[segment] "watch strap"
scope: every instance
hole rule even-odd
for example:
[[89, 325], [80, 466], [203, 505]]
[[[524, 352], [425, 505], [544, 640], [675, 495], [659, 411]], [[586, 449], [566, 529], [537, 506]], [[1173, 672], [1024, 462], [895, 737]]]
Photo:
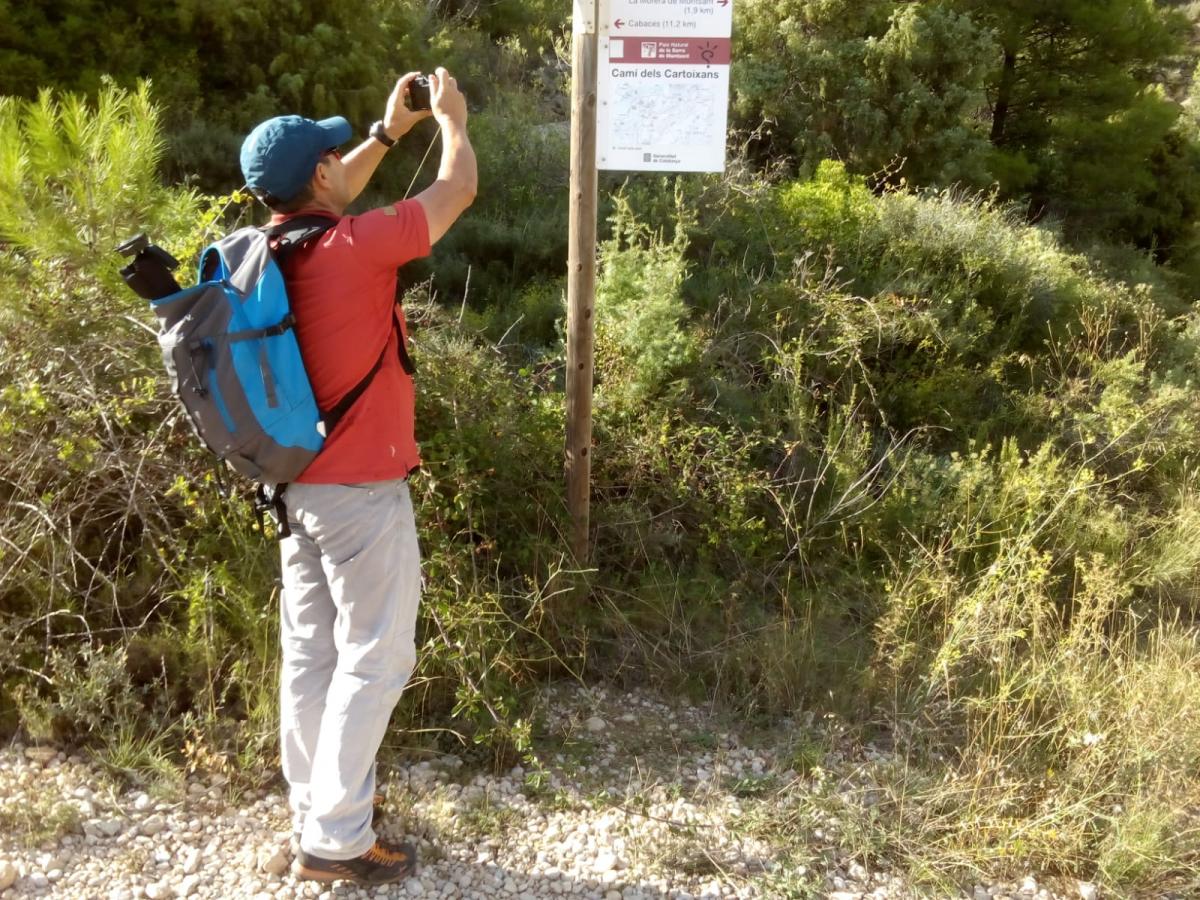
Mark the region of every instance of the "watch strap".
[[369, 131], [369, 135], [377, 140], [386, 147], [391, 147], [397, 142], [387, 135], [383, 120], [377, 120], [371, 127]]

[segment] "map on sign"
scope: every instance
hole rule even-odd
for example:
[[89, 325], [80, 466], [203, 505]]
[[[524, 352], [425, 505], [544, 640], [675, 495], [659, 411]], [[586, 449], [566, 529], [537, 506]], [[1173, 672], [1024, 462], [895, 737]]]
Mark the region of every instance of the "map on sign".
[[643, 147], [664, 145], [681, 146], [701, 146], [711, 143], [715, 137], [723, 138], [723, 132], [717, 135], [713, 124], [719, 115], [718, 104], [724, 101], [724, 92], [715, 92], [710, 86], [691, 84], [665, 85], [630, 79], [614, 86], [612, 103], [624, 113], [612, 121], [611, 135], [614, 146], [637, 150]]
[[733, 0], [600, 0], [597, 132], [597, 161], [600, 169], [640, 171], [720, 171], [724, 170]]

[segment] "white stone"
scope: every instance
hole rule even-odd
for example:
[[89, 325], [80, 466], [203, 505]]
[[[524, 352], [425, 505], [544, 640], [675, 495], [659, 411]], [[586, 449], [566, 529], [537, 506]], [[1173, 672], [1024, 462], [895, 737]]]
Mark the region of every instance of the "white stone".
[[1077, 887], [1081, 900], [1094, 900], [1098, 895], [1097, 887], [1094, 883], [1086, 882], [1079, 882]]
[[273, 852], [269, 850], [260, 854], [259, 863], [259, 867], [262, 871], [272, 875], [281, 875], [288, 869], [288, 861], [286, 853], [282, 849], [278, 849]]
[[608, 851], [603, 851], [597, 855], [592, 868], [598, 874], [603, 874], [612, 871], [616, 866], [617, 860], [615, 855]]
[[133, 806], [136, 811], [146, 811], [151, 805], [152, 801], [148, 794], [143, 792], [136, 795], [133, 802]]
[[0, 892], [6, 890], [14, 884], [17, 879], [18, 875], [16, 868], [11, 863], [6, 860], [0, 860]]
[[97, 821], [96, 826], [97, 830], [108, 837], [114, 837], [120, 833], [123, 827], [123, 823], [118, 819], [104, 819]]
[[586, 720], [585, 725], [586, 729], [592, 733], [598, 733], [602, 731], [607, 727], [607, 723], [603, 719], [598, 716], [592, 716]]
[[167, 825], [163, 816], [159, 814], [155, 814], [150, 816], [142, 822], [138, 830], [143, 835], [148, 836], [152, 836], [156, 835], [164, 830]]
[[145, 887], [144, 896], [150, 900], [161, 900], [168, 897], [170, 893], [169, 888], [162, 882], [156, 882], [150, 884]]
[[425, 886], [419, 878], [411, 878], [406, 881], [405, 888], [406, 892], [411, 896], [422, 896], [425, 892]]
[[46, 765], [57, 758], [57, 752], [54, 748], [46, 747], [27, 747], [24, 751], [25, 757], [31, 761], [42, 765]]
[[192, 875], [198, 870], [201, 857], [201, 851], [197, 848], [192, 848], [186, 855], [183, 863], [182, 870], [185, 875]]

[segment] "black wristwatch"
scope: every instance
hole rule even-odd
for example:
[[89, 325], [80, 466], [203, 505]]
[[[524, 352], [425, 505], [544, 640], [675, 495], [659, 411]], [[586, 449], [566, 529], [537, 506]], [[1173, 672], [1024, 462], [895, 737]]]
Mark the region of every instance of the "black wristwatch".
[[379, 141], [386, 147], [391, 147], [397, 142], [388, 136], [383, 120], [379, 120], [372, 125], [369, 131], [369, 135]]

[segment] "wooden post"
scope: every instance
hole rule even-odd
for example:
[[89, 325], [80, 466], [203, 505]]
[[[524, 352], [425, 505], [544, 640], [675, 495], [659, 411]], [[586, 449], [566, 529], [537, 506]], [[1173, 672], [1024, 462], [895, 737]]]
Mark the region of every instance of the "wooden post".
[[589, 532], [591, 468], [594, 308], [596, 263], [597, 199], [596, 134], [597, 50], [598, 0], [575, 0], [572, 48], [572, 102], [570, 176], [570, 211], [567, 304], [566, 440], [565, 463], [568, 508], [571, 520], [571, 547], [577, 565], [586, 566], [589, 556]]

